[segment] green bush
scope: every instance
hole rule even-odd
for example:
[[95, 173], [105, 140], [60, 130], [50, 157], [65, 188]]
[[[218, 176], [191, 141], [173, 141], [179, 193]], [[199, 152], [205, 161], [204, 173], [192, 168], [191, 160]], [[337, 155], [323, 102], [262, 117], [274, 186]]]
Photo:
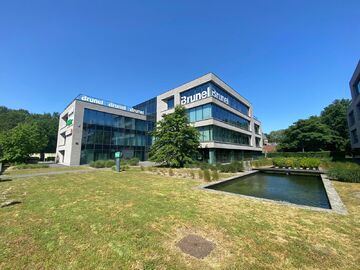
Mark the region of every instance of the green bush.
[[337, 181], [349, 182], [360, 183], [360, 166], [354, 163], [348, 162], [332, 162], [327, 164], [327, 175], [332, 179], [339, 180]]
[[229, 164], [224, 164], [219, 166], [219, 170], [222, 172], [229, 173], [234, 173], [242, 171], [244, 171], [243, 163], [241, 162], [237, 162], [235, 161]]
[[213, 170], [215, 171], [212, 171], [212, 180], [214, 181], [219, 180], [219, 175], [217, 170]]
[[105, 167], [108, 168], [109, 168], [115, 165], [115, 161], [113, 160], [106, 160], [105, 163]]
[[273, 159], [273, 163], [275, 166], [282, 167], [287, 167], [300, 168], [298, 167], [307, 168], [317, 168], [320, 166], [321, 160], [318, 158], [301, 158], [289, 157], [287, 158], [275, 158]]
[[12, 167], [12, 168], [17, 170], [22, 169], [32, 169], [45, 168], [49, 168], [49, 165], [47, 164], [19, 164]]
[[266, 166], [272, 166], [273, 164], [273, 163], [272, 159], [258, 159], [260, 160], [255, 160], [251, 161], [251, 166], [256, 168]]
[[95, 168], [110, 168], [115, 165], [115, 161], [113, 160], [96, 160], [98, 161], [94, 161], [90, 162], [89, 166]]
[[210, 171], [208, 169], [204, 169], [206, 170], [203, 170], [203, 174], [205, 182], [206, 181], [210, 181], [211, 180]]
[[204, 175], [202, 170], [199, 170], [198, 173], [199, 179], [203, 179]]
[[334, 154], [340, 155], [340, 153], [336, 152], [324, 151], [321, 151], [317, 152], [279, 152], [269, 153], [268, 152], [267, 157], [272, 158], [286, 158], [290, 157], [299, 158], [311, 158], [330, 159]]

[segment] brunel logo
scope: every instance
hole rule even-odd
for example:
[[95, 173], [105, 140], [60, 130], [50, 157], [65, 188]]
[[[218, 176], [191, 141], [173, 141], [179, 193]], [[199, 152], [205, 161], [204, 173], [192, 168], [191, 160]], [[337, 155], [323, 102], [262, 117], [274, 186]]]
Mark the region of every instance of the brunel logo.
[[79, 95], [77, 98], [77, 99], [91, 103], [97, 104], [113, 108], [122, 110], [136, 113], [144, 115], [144, 111], [136, 109], [123, 105], [118, 104], [111, 102], [95, 98], [89, 97], [85, 95]]
[[183, 105], [194, 102], [199, 100], [204, 99], [211, 96], [227, 104], [229, 104], [229, 98], [222, 95], [215, 90], [208, 87], [207, 90], [205, 90], [203, 91], [190, 96], [182, 96], [181, 99], [181, 105]]

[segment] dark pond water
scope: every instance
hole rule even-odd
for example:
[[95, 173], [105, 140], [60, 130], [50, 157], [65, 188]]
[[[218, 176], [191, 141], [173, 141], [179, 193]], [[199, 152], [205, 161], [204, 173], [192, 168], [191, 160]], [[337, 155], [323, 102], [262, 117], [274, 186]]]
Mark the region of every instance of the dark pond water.
[[266, 173], [259, 173], [254, 174], [223, 183], [207, 187], [207, 188], [217, 190], [240, 194], [273, 200], [284, 201], [297, 204], [330, 209], [331, 208], [328, 200], [327, 195], [320, 176], [293, 175]]

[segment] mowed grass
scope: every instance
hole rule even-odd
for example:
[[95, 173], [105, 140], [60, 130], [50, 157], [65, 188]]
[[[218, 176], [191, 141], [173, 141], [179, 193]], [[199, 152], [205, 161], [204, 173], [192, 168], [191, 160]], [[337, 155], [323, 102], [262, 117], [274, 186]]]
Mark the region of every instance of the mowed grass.
[[63, 167], [54, 167], [42, 168], [22, 169], [14, 169], [10, 168], [5, 171], [3, 175], [16, 176], [14, 175], [30, 174], [42, 173], [51, 172], [72, 171], [79, 170], [86, 170], [91, 168], [87, 166], [65, 166]]
[[[360, 264], [360, 184], [333, 182], [348, 209], [349, 215], [345, 216], [314, 211], [209, 192], [197, 189], [201, 182], [188, 179], [176, 179], [139, 171], [132, 170], [119, 173], [108, 171], [98, 171], [86, 174], [73, 173], [29, 178], [0, 183], [0, 202], [5, 199], [17, 199], [23, 203], [0, 209], [0, 269], [212, 269], [357, 269]], [[199, 260], [183, 254], [174, 244], [188, 233], [196, 233], [215, 243], [216, 249], [205, 259]]]

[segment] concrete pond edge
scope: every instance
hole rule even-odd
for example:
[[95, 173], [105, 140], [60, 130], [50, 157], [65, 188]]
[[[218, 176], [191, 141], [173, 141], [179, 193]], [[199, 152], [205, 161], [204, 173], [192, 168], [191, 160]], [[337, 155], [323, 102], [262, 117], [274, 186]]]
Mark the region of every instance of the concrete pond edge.
[[210, 189], [208, 188], [211, 186], [230, 181], [249, 175], [254, 174], [260, 172], [257, 170], [253, 170], [251, 171], [245, 172], [238, 175], [234, 176], [214, 182], [203, 184], [197, 187], [197, 188], [205, 191], [214, 193], [227, 195], [253, 200], [272, 203], [290, 206], [298, 208], [316, 211], [345, 215], [349, 214], [345, 206], [330, 180], [327, 175], [323, 173], [319, 173], [329, 201], [331, 209], [327, 209], [318, 207], [309, 206], [296, 204], [284, 201], [280, 201], [257, 197], [233, 193], [229, 192]]

